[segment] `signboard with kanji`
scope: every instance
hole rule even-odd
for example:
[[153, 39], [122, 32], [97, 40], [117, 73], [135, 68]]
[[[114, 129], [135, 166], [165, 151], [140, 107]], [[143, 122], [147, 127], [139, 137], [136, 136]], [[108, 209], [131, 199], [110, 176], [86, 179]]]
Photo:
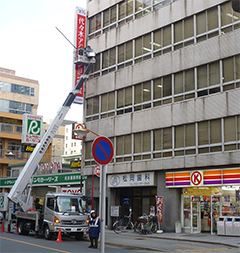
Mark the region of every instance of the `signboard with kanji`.
[[[76, 29], [76, 36], [75, 45], [78, 50], [79, 46], [85, 48], [85, 44], [86, 24], [86, 9], [80, 8], [82, 7], [77, 7], [76, 10], [76, 21], [75, 25]], [[76, 85], [79, 80], [81, 76], [84, 72], [84, 67], [83, 65], [75, 64], [74, 69], [75, 67], [75, 81], [74, 86], [76, 86]], [[83, 86], [82, 86], [79, 92], [74, 101], [74, 103], [77, 103], [82, 104], [83, 102]]]
[[[51, 174], [34, 176], [33, 179], [33, 185], [35, 186], [42, 185], [40, 186], [47, 185], [58, 185], [75, 184], [79, 184], [81, 180], [81, 173], [60, 173], [56, 174]], [[2, 178], [4, 179], [0, 179], [0, 187], [12, 187], [17, 179], [18, 178]], [[87, 176], [82, 176], [82, 182], [87, 180]]]
[[158, 221], [161, 223], [163, 223], [163, 199], [165, 198], [158, 196], [156, 196], [157, 213]]
[[43, 118], [42, 116], [27, 114], [23, 114], [22, 129], [22, 143], [32, 144], [36, 144], [40, 142], [42, 137], [43, 127], [42, 128], [43, 122]]

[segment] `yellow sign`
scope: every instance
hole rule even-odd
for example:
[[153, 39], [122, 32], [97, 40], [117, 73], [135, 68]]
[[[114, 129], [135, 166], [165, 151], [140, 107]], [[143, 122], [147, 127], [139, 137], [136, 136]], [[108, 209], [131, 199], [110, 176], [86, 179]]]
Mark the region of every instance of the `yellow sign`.
[[221, 187], [191, 187], [187, 188], [183, 188], [183, 192], [184, 196], [192, 196], [190, 195], [197, 196], [208, 195], [208, 196], [220, 194], [221, 192]]
[[81, 168], [81, 160], [77, 160], [79, 161], [72, 161], [70, 165], [70, 168]]

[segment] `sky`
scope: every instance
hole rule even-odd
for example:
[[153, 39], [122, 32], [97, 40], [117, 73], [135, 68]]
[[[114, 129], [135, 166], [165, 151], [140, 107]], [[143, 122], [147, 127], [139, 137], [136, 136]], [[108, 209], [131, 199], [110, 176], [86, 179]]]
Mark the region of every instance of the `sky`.
[[[57, 27], [74, 45], [74, 26], [75, 10], [77, 6], [86, 8], [86, 0], [0, 0], [0, 67], [15, 70], [17, 75], [23, 77], [33, 79], [39, 82], [40, 95], [39, 96], [39, 105], [37, 114], [43, 116], [44, 119], [53, 119], [66, 98], [72, 87], [73, 65], [73, 47], [56, 28]], [[81, 122], [82, 120], [82, 105], [73, 104], [64, 119]]]

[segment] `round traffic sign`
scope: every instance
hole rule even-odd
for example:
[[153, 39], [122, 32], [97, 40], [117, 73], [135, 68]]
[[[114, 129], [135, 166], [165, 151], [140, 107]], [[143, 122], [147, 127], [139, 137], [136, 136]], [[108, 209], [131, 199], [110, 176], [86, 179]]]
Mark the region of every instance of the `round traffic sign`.
[[98, 165], [96, 165], [94, 171], [97, 177], [100, 177], [100, 166]]
[[105, 165], [112, 161], [114, 151], [112, 142], [107, 137], [103, 136], [98, 136], [94, 141], [92, 145], [92, 154], [94, 159], [97, 163], [101, 165]]

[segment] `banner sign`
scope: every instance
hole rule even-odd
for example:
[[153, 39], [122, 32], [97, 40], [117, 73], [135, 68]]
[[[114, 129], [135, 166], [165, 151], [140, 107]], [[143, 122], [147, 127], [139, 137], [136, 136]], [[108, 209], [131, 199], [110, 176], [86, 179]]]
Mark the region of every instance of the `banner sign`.
[[[78, 50], [79, 46], [85, 48], [85, 43], [86, 25], [86, 9], [80, 8], [82, 7], [77, 7], [76, 10], [76, 38], [75, 45]], [[84, 72], [84, 65], [74, 64], [75, 72], [75, 87], [81, 76]], [[74, 103], [82, 104], [83, 102], [83, 86], [82, 86], [79, 92], [74, 101]]]
[[108, 175], [108, 187], [126, 187], [145, 186], [153, 186], [154, 184], [154, 172], [141, 172], [137, 173], [133, 173], [121, 174]]
[[164, 197], [156, 196], [157, 213], [158, 221], [161, 223], [163, 223], [163, 201]]
[[[55, 185], [74, 184], [80, 184], [81, 178], [81, 173], [60, 173], [58, 174], [39, 175], [33, 177], [33, 184], [34, 186], [43, 185]], [[18, 178], [3, 178], [5, 179], [0, 179], [0, 187], [12, 187], [17, 179]], [[87, 176], [82, 176], [82, 182], [86, 181], [87, 180]]]
[[42, 116], [27, 114], [23, 114], [22, 129], [22, 143], [35, 144], [40, 143], [42, 136], [43, 126], [43, 118]]

